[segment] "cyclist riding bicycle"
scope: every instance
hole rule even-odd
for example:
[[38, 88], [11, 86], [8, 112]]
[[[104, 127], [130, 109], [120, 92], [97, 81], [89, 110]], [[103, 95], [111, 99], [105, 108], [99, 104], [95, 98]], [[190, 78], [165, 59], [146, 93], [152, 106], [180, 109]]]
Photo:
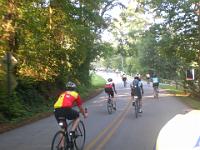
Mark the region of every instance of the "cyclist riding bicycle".
[[142, 83], [140, 78], [136, 75], [134, 78], [134, 79], [131, 85], [131, 96], [137, 96], [137, 97], [139, 100], [139, 104], [140, 110], [139, 108], [139, 113], [142, 113], [142, 96], [144, 92]]
[[125, 74], [123, 74], [122, 77], [122, 81], [125, 82], [127, 81], [127, 78]]
[[155, 92], [158, 92], [159, 82], [159, 80], [156, 74], [155, 74], [152, 79], [152, 81], [154, 92], [154, 98], [156, 94]]
[[71, 107], [75, 106], [74, 105], [74, 103], [76, 103], [80, 111], [84, 117], [85, 119], [88, 115], [85, 111], [82, 105], [82, 101], [80, 96], [78, 92], [76, 92], [76, 84], [72, 82], [68, 82], [66, 85], [66, 91], [61, 94], [56, 102], [55, 101], [54, 107], [54, 111], [55, 117], [58, 123], [60, 122], [59, 118], [63, 118], [69, 120], [73, 120], [72, 128], [70, 132], [71, 133], [70, 135], [74, 136], [75, 133], [74, 132], [76, 128], [77, 127], [80, 120], [79, 116], [79, 112]]
[[[113, 99], [114, 97], [114, 91], [116, 95], [117, 93], [117, 92], [115, 88], [115, 84], [112, 79], [113, 78], [108, 78], [108, 80], [106, 81], [108, 81], [105, 85], [104, 90], [105, 88], [105, 93], [107, 93], [109, 97], [110, 95]], [[116, 109], [116, 108], [115, 107], [115, 109]]]
[[127, 80], [127, 78], [125, 74], [122, 75], [122, 80], [125, 81]]
[[146, 75], [147, 84], [150, 84], [150, 74], [148, 72]]

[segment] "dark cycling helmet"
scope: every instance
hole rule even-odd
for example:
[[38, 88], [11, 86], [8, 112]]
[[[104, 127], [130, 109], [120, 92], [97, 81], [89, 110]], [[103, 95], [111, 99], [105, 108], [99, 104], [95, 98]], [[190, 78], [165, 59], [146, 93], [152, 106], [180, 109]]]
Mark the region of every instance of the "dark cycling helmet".
[[140, 77], [136, 76], [133, 78], [139, 80], [139, 78]]
[[109, 79], [106, 81], [111, 82], [113, 81], [112, 78], [107, 78]]
[[75, 90], [76, 88], [76, 84], [70, 81], [66, 84], [66, 88], [70, 90]]
[[134, 79], [139, 79], [139, 75], [137, 73], [134, 77]]

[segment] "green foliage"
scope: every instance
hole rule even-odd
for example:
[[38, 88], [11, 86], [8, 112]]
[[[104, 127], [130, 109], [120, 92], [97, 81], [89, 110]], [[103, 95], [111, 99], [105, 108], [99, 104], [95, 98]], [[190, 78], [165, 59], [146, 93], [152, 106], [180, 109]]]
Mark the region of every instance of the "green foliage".
[[106, 81], [101, 77], [95, 74], [91, 74], [91, 78], [90, 83], [91, 83], [90, 86], [79, 85], [78, 87], [78, 91], [83, 99], [88, 97], [89, 96], [94, 94], [97, 90], [101, 90]]
[[100, 40], [100, 32], [107, 27], [109, 22], [109, 18], [104, 17], [108, 7], [110, 9], [118, 4], [114, 1], [107, 0], [101, 1], [102, 0], [92, 1], [93, 0], [81, 1], [52, 0], [44, 2], [40, 0], [36, 1], [26, 1], [22, 0], [10, 2], [2, 0], [4, 1], [0, 1], [0, 15], [2, 16], [0, 19], [0, 60], [4, 57], [6, 52], [10, 52], [17, 60], [17, 64], [13, 70], [13, 78], [16, 78], [17, 82], [17, 86], [9, 97], [13, 99], [11, 104], [11, 100], [6, 100], [8, 95], [5, 87], [9, 84], [5, 81], [7, 73], [0, 62], [0, 91], [2, 91], [0, 97], [0, 117], [1, 121], [31, 115], [37, 112], [51, 108], [53, 102], [60, 91], [64, 89], [65, 83], [69, 80], [76, 82], [79, 85], [81, 85], [80, 91], [84, 91], [91, 86], [89, 71], [91, 67], [91, 63], [100, 55], [105, 55], [104, 46]]
[[22, 117], [25, 113], [26, 113], [25, 108], [22, 104], [20, 99], [17, 97], [16, 93], [14, 93], [8, 97], [4, 92], [4, 96], [3, 93], [1, 93], [0, 100], [0, 111], [1, 109], [0, 118], [0, 123], [8, 121], [11, 121], [15, 119], [16, 118]]
[[92, 74], [91, 77], [91, 86], [95, 88], [98, 88], [103, 86], [103, 84], [104, 86], [106, 82], [105, 79], [98, 75], [94, 74]]
[[[157, 42], [154, 48], [158, 52], [160, 52], [160, 56], [165, 63], [162, 64], [162, 70], [166, 74], [161, 74], [163, 78], [174, 79], [169, 75], [174, 76], [175, 79], [179, 78], [180, 79], [185, 80], [185, 73], [186, 69], [193, 67], [195, 68], [195, 73], [196, 77], [194, 82], [192, 81], [187, 82], [192, 94], [196, 96], [200, 95], [199, 80], [200, 82], [199, 73], [199, 64], [200, 66], [199, 51], [200, 44], [199, 40], [200, 38], [200, 34], [199, 21], [200, 23], [199, 13], [198, 13], [200, 9], [198, 5], [199, 1], [187, 0], [165, 1], [158, 0], [156, 1], [145, 1], [147, 7], [148, 5], [151, 9], [155, 9], [158, 18], [159, 16], [165, 20], [157, 26], [160, 26], [154, 30], [154, 34], [157, 38]], [[191, 66], [195, 61], [196, 65]], [[168, 73], [170, 70], [170, 74]]]

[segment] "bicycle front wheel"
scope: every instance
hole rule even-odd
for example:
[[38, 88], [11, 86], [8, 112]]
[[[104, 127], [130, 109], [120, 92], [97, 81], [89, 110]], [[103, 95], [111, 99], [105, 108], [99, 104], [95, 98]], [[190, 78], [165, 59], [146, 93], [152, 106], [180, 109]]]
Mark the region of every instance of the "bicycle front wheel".
[[55, 135], [52, 141], [51, 148], [51, 150], [59, 150], [66, 149], [67, 146], [65, 134], [63, 131], [58, 131]]
[[86, 133], [85, 132], [85, 127], [83, 121], [80, 121], [77, 128], [76, 127], [75, 134], [75, 138], [74, 142], [76, 150], [83, 150], [85, 143], [86, 134], [85, 136]]

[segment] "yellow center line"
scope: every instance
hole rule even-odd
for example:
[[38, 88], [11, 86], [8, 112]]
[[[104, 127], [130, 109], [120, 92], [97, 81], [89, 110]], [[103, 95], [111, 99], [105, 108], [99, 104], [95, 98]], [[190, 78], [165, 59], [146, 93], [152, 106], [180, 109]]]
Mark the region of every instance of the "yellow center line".
[[107, 133], [109, 132], [107, 131], [112, 132], [109, 130], [113, 129], [117, 124], [119, 126], [117, 122], [122, 122], [119, 120], [123, 120], [121, 119], [124, 115], [125, 117], [124, 113], [125, 115], [130, 107], [130, 102], [129, 102], [124, 111], [116, 118], [115, 119], [115, 120], [110, 123], [109, 126], [108, 126], [105, 128], [104, 129], [101, 133], [97, 135], [95, 139], [93, 139], [90, 143], [86, 145], [85, 150], [92, 150], [92, 149], [95, 145], [97, 142], [98, 141]]
[[103, 139], [97, 147], [98, 148], [94, 148], [97, 150], [101, 150], [103, 147], [113, 135], [117, 129], [118, 129], [125, 117], [129, 111], [129, 110], [131, 107], [130, 101], [129, 104], [125, 112], [121, 115], [119, 120], [118, 121], [115, 125], [115, 126], [112, 127], [111, 131], [109, 131], [109, 134], [105, 135], [107, 136], [103, 138]]

